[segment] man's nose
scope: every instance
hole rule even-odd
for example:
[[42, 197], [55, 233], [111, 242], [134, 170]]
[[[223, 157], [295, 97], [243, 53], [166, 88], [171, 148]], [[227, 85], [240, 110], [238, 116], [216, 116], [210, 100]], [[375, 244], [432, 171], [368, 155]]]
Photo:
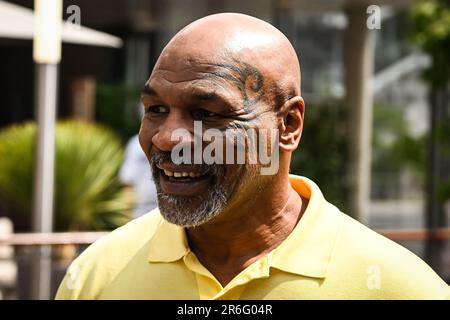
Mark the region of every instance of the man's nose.
[[152, 141], [153, 145], [157, 147], [159, 150], [164, 151], [170, 152], [177, 145], [181, 143], [186, 144], [193, 144], [194, 139], [193, 137], [192, 126], [186, 118], [181, 114], [175, 112], [171, 112], [160, 126], [156, 134], [153, 136]]

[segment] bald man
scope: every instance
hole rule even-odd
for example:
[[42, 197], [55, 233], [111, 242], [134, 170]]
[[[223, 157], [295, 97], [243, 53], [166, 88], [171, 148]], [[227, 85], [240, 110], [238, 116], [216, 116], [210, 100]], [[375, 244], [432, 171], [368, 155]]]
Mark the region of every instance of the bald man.
[[[286, 37], [270, 24], [246, 15], [229, 13], [208, 16], [192, 23], [179, 32], [163, 50], [141, 95], [145, 111], [140, 131], [140, 144], [151, 165], [158, 194], [158, 209], [121, 227], [92, 245], [74, 261], [60, 287], [57, 295], [58, 299], [443, 299], [450, 296], [449, 287], [423, 261], [407, 250], [363, 226], [326, 201], [317, 185], [307, 178], [289, 175], [291, 155], [300, 142], [305, 113], [305, 105], [300, 93], [300, 66], [294, 49]], [[240, 162], [239, 151], [244, 152]]]

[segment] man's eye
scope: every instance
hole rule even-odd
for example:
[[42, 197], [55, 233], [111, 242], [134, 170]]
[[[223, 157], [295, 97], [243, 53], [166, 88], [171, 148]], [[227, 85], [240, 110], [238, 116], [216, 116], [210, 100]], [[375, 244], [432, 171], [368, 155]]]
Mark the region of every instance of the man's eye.
[[204, 109], [197, 109], [192, 112], [192, 115], [195, 120], [199, 120], [207, 118], [211, 118], [217, 116], [217, 114]]
[[168, 113], [168, 108], [163, 106], [152, 106], [147, 109], [148, 114], [149, 113], [156, 114]]

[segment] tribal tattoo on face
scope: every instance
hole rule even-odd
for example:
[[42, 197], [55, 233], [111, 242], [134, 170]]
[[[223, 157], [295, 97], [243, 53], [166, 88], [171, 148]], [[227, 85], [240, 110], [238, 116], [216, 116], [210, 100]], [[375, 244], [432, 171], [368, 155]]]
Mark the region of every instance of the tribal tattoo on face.
[[[276, 87], [271, 89], [268, 92], [265, 88], [266, 80], [260, 70], [248, 63], [235, 59], [224, 58], [222, 62], [213, 63], [213, 62], [199, 62], [194, 60], [190, 61], [193, 65], [202, 65], [207, 69], [204, 78], [220, 78], [233, 85], [239, 92], [241, 96], [242, 108], [241, 113], [228, 117], [234, 120], [228, 125], [219, 130], [230, 129], [238, 129], [247, 130], [250, 128], [257, 128], [261, 122], [264, 114], [271, 114], [274, 110], [273, 102], [277, 106], [280, 100]], [[275, 92], [275, 101], [270, 101], [269, 95]]]
[[248, 113], [251, 107], [255, 105], [264, 95], [264, 79], [260, 71], [249, 64], [241, 61], [234, 60], [232, 64], [209, 64], [212, 66], [218, 68], [224, 68], [228, 70], [228, 72], [216, 71], [211, 72], [212, 75], [217, 76], [232, 82], [239, 90], [242, 96], [244, 109]]

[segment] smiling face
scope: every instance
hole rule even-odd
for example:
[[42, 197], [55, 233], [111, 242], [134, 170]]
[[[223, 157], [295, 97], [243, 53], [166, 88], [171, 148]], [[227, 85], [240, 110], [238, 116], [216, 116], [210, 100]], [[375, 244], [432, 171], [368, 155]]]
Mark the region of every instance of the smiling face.
[[[228, 30], [225, 38], [217, 35], [224, 30], [217, 26], [218, 22], [229, 26], [230, 22], [223, 19], [206, 18], [202, 23], [195, 23], [179, 33], [164, 50], [142, 92], [142, 101], [145, 109], [140, 132], [140, 143], [152, 166], [155, 183], [157, 188], [159, 209], [165, 219], [175, 224], [188, 227], [200, 225], [210, 221], [232, 206], [237, 207], [251, 197], [257, 197], [258, 192], [271, 185], [272, 176], [261, 176], [260, 172], [261, 164], [250, 164], [248, 160], [253, 156], [248, 148], [245, 149], [245, 164], [175, 164], [170, 154], [180, 142], [192, 150], [196, 149], [195, 121], [201, 121], [203, 131], [210, 129], [216, 129], [224, 134], [232, 130], [244, 137], [244, 144], [248, 145], [247, 129], [254, 129], [259, 132], [263, 129], [279, 128], [279, 118], [274, 110], [288, 98], [287, 93], [274, 83], [279, 79], [274, 79], [274, 74], [284, 71], [277, 69], [270, 74], [270, 68], [260, 62], [275, 53], [266, 51], [274, 42], [270, 36], [261, 37], [258, 44], [252, 43], [251, 51], [244, 46], [245, 38], [240, 30]], [[180, 140], [174, 139], [172, 135], [177, 129], [183, 129], [190, 133]], [[255, 31], [246, 34], [249, 43], [255, 39]], [[210, 142], [200, 140], [200, 147], [203, 151]], [[251, 23], [264, 23], [252, 18]], [[211, 29], [207, 24], [214, 24], [215, 28]], [[260, 30], [256, 35], [261, 36]]]

